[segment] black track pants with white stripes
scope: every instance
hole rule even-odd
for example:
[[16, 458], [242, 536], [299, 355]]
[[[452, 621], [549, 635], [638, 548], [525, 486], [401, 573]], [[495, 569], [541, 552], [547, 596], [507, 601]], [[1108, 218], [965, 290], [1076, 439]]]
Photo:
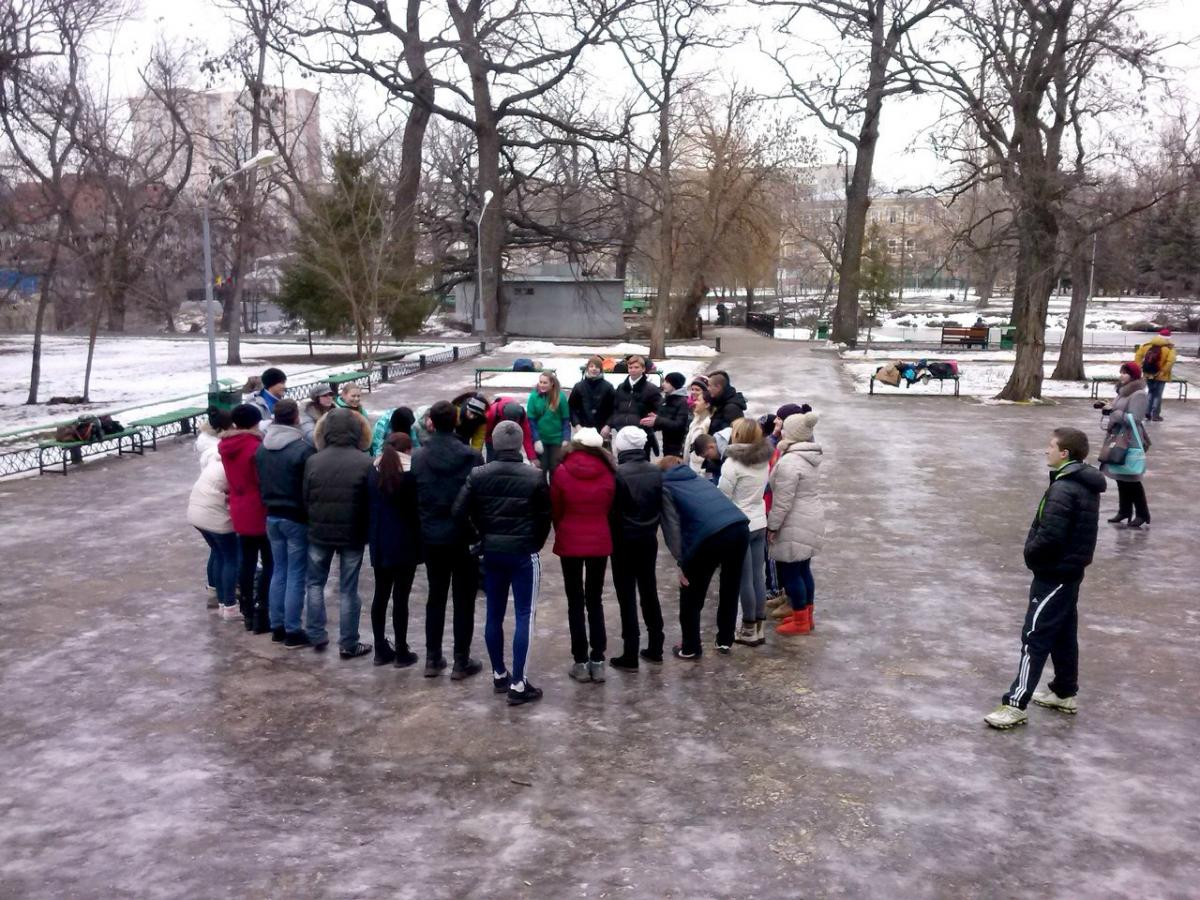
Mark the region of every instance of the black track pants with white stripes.
[[1003, 699], [1004, 704], [1025, 709], [1038, 683], [1047, 658], [1051, 658], [1055, 671], [1055, 678], [1047, 687], [1062, 699], [1078, 693], [1077, 605], [1080, 582], [1054, 583], [1034, 577], [1030, 589], [1030, 598], [1022, 633], [1022, 652], [1017, 676]]

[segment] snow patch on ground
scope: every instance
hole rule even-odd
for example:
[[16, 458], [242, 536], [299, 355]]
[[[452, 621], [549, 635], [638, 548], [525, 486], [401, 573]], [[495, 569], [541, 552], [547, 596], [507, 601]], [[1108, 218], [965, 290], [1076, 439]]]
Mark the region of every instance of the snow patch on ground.
[[[585, 360], [592, 355], [609, 356], [618, 356], [632, 354], [649, 355], [649, 345], [620, 342], [604, 345], [565, 345], [546, 341], [518, 340], [497, 348], [497, 352], [534, 356], [538, 355], [547, 356], [580, 355]], [[696, 358], [717, 356], [717, 351], [707, 344], [667, 345], [668, 358], [673, 360], [677, 357]]]

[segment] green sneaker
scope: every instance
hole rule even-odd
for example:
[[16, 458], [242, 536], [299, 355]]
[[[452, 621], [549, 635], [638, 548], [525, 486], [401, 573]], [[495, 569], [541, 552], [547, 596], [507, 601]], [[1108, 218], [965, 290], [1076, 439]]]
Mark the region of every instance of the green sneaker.
[[1077, 713], [1077, 702], [1074, 696], [1062, 698], [1048, 690], [1033, 693], [1032, 698], [1033, 702], [1040, 706], [1073, 715]]
[[1028, 717], [1027, 712], [1016, 707], [1002, 704], [986, 716], [984, 718], [985, 723], [991, 727], [1003, 730], [1026, 724]]

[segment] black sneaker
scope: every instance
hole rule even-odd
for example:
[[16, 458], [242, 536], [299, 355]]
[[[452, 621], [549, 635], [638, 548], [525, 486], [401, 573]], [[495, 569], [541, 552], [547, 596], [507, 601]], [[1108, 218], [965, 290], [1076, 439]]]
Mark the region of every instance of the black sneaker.
[[276, 628], [272, 629], [272, 641], [278, 643], [283, 643], [286, 639], [286, 630], [281, 626]]
[[481, 662], [475, 659], [469, 657], [463, 661], [456, 661], [453, 667], [450, 678], [456, 681], [465, 679], [481, 672], [483, 667]]
[[637, 656], [630, 657], [623, 655], [614, 657], [609, 660], [611, 666], [615, 669], [627, 671], [636, 671], [640, 668]]
[[315, 652], [322, 653], [328, 648], [329, 640], [327, 637], [313, 644], [313, 648]]
[[495, 694], [504, 694], [508, 693], [511, 683], [511, 678], [509, 673], [499, 677], [493, 676], [493, 685]]
[[682, 660], [698, 660], [702, 655], [702, 650], [698, 650], [693, 653], [685, 653], [682, 645], [676, 645], [672, 647], [672, 652], [675, 657]]
[[406, 648], [403, 650], [397, 650], [395, 655], [394, 666], [397, 668], [405, 668], [410, 667], [419, 661], [419, 655]]
[[717, 644], [716, 647], [718, 653], [722, 655], [730, 655], [731, 651], [731, 646], [727, 645]]
[[375, 666], [381, 666], [393, 663], [396, 657], [395, 651], [391, 644], [385, 640], [375, 646], [374, 657], [373, 661]]
[[662, 651], [654, 652], [649, 649], [642, 649], [639, 653], [640, 658], [650, 663], [662, 665], [663, 657]]
[[251, 617], [244, 617], [244, 627], [246, 631], [253, 632], [255, 628], [254, 623], [254, 619]]
[[284, 641], [284, 645], [286, 649], [297, 649], [312, 646], [312, 642], [304, 630], [297, 632], [287, 632]]
[[508, 705], [519, 705], [540, 700], [543, 695], [542, 690], [532, 685], [527, 679], [523, 690], [517, 691], [510, 687], [507, 692], [507, 701]]
[[437, 659], [427, 659], [424, 673], [424, 677], [429, 678], [433, 678], [438, 677], [448, 664], [444, 656]]
[[359, 642], [350, 648], [340, 648], [340, 657], [345, 660], [356, 658], [368, 654], [372, 649], [372, 645]]

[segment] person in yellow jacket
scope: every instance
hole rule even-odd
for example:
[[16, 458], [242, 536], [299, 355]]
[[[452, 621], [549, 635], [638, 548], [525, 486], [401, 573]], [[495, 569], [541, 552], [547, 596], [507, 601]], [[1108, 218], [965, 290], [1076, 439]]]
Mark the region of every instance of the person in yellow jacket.
[[1135, 360], [1141, 368], [1147, 383], [1149, 402], [1147, 417], [1155, 421], [1162, 421], [1161, 408], [1163, 393], [1172, 376], [1172, 369], [1177, 353], [1174, 343], [1170, 340], [1171, 332], [1170, 328], [1163, 328], [1159, 333], [1140, 345], [1135, 352]]

